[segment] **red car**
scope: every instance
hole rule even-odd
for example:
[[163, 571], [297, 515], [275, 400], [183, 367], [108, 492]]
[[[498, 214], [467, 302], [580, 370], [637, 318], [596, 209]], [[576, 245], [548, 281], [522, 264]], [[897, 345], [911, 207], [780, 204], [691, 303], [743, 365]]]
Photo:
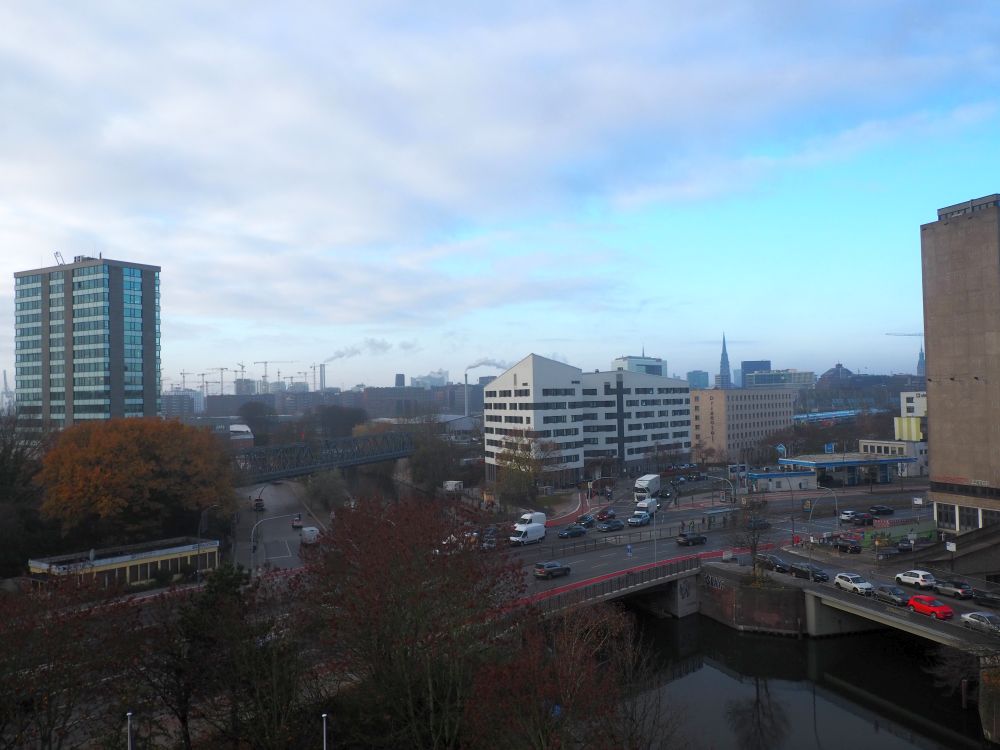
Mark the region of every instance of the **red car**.
[[940, 620], [952, 619], [954, 615], [953, 609], [931, 596], [923, 595], [915, 595], [910, 598], [908, 605], [909, 611], [927, 615]]
[[609, 507], [599, 511], [596, 517], [598, 521], [603, 521], [615, 518], [616, 514], [614, 508]]

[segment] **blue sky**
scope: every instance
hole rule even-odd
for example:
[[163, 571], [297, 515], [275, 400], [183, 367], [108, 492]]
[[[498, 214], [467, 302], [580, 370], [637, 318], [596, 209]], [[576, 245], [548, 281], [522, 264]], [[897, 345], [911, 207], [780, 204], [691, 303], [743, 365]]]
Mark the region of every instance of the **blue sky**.
[[[13, 272], [53, 264], [53, 255], [96, 254], [162, 266], [163, 373], [168, 385], [213, 368], [282, 360], [284, 376], [328, 360], [328, 385], [389, 385], [395, 372], [417, 375], [445, 368], [454, 380], [480, 358], [513, 363], [531, 351], [588, 369], [607, 368], [614, 357], [641, 351], [668, 359], [670, 371], [717, 370], [723, 330], [732, 360], [770, 358], [775, 366], [823, 371], [837, 362], [868, 373], [912, 372], [921, 339], [884, 336], [922, 329], [919, 225], [936, 219], [936, 208], [1000, 191], [1000, 11], [995, 2], [941, 3], [661, 2], [502, 3], [282, 3], [25, 3], [0, 6], [0, 271], [0, 362], [14, 377]], [[478, 367], [469, 376], [496, 374], [493, 367]]]

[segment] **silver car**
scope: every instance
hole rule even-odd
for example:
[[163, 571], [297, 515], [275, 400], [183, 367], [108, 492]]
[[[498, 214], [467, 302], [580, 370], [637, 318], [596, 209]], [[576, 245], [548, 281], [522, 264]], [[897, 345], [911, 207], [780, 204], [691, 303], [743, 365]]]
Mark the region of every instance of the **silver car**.
[[858, 574], [854, 573], [838, 573], [834, 580], [834, 587], [866, 596], [871, 595], [873, 588], [872, 584]]
[[960, 619], [963, 626], [970, 629], [988, 633], [992, 635], [1000, 635], [1000, 616], [993, 613], [980, 611], [963, 614]]

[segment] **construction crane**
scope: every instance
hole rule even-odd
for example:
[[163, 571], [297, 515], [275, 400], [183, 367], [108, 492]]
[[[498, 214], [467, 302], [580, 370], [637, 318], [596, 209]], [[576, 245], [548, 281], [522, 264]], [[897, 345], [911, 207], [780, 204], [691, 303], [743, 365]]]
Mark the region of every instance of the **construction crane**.
[[[264, 364], [264, 372], [262, 380], [264, 388], [263, 389], [266, 393], [267, 389], [268, 375], [267, 376], [268, 368], [268, 364], [289, 364], [294, 362], [288, 361], [279, 361], [272, 360], [268, 361], [256, 361], [252, 364]], [[279, 372], [279, 380], [280, 378], [280, 370]]]
[[203, 398], [207, 397], [207, 389], [205, 377], [207, 373], [204, 372], [196, 374], [201, 378], [201, 386]]
[[297, 373], [297, 374], [302, 376], [302, 380], [304, 384], [306, 384], [308, 391], [308, 372], [304, 371], [301, 371]]
[[317, 389], [316, 372], [318, 365], [314, 363], [314, 364], [310, 365], [310, 369], [312, 370], [313, 380], [313, 391], [316, 391]]
[[209, 369], [213, 371], [218, 371], [220, 374], [220, 380], [218, 381], [220, 385], [220, 395], [224, 395], [224, 372], [228, 372], [230, 368], [226, 367], [214, 367]]
[[186, 376], [188, 375], [195, 374], [190, 372], [185, 371], [181, 371], [179, 374], [181, 375], [182, 379], [182, 389], [186, 390]]
[[916, 337], [922, 337], [925, 335], [922, 333], [905, 333], [889, 332], [884, 335], [891, 336]]
[[241, 362], [236, 363], [236, 364], [239, 369], [240, 373], [240, 380], [245, 379], [245, 364]]

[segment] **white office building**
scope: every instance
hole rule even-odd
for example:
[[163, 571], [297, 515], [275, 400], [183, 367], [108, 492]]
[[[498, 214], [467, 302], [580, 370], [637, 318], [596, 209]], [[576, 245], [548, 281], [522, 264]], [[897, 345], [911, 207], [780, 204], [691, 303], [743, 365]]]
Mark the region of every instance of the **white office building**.
[[531, 354], [485, 385], [483, 428], [487, 479], [494, 480], [504, 452], [522, 450], [528, 442], [535, 454], [543, 457], [552, 476], [550, 484], [565, 484], [612, 474], [640, 473], [655, 466], [657, 452], [685, 460], [691, 449], [691, 424], [689, 386], [684, 380], [622, 370], [586, 373], [579, 368]]

